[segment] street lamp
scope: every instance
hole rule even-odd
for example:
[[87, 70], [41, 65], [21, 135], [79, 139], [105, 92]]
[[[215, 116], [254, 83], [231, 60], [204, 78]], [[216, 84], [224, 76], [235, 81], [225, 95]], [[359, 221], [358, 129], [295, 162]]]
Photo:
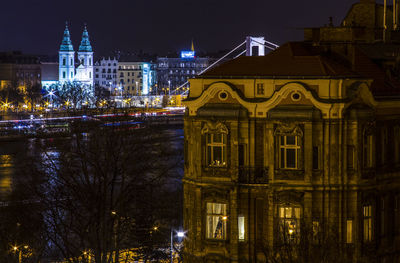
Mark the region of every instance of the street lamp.
[[[171, 233], [170, 250], [170, 263], [173, 263], [173, 243], [174, 231], [171, 227]], [[185, 236], [185, 232], [181, 231], [178, 231], [176, 232], [178, 237], [180, 238], [184, 238]]]
[[[22, 261], [22, 248], [15, 245], [16, 246], [13, 246], [14, 253], [16, 253], [18, 250], [18, 263], [21, 263]], [[27, 245], [23, 246], [23, 248], [28, 249], [29, 247], [30, 246]]]

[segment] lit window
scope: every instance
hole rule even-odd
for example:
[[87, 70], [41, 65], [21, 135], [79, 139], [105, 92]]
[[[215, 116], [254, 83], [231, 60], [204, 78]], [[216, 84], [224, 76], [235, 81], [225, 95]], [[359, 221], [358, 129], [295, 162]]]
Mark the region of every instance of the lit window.
[[353, 221], [352, 219], [348, 219], [346, 222], [346, 243], [351, 244], [349, 243], [353, 243], [353, 238], [352, 234], [353, 226]]
[[372, 206], [370, 205], [366, 205], [364, 206], [363, 207], [363, 240], [366, 242], [372, 241]]
[[298, 158], [300, 150], [299, 140], [299, 136], [296, 136], [293, 135], [289, 136], [280, 136], [280, 143], [279, 147], [280, 149], [279, 154], [280, 164], [280, 168], [285, 169], [297, 169], [298, 167]]
[[238, 219], [238, 239], [241, 241], [245, 240], [245, 217], [243, 216], [239, 216]]
[[227, 219], [226, 210], [226, 204], [216, 203], [207, 203], [207, 222], [206, 237], [209, 239], [225, 239], [226, 237], [226, 223]]
[[208, 134], [207, 135], [207, 164], [210, 166], [226, 166], [226, 142], [227, 138], [226, 134], [222, 133], [210, 133]]
[[363, 149], [364, 159], [364, 166], [365, 168], [369, 168], [373, 167], [373, 136], [370, 134], [365, 134], [364, 137]]
[[300, 225], [299, 227], [301, 217], [300, 208], [301, 207], [289, 206], [280, 206], [279, 209], [279, 219], [280, 235], [281, 241], [285, 243], [290, 242], [297, 241], [300, 233]]
[[257, 95], [264, 95], [264, 83], [257, 83]]

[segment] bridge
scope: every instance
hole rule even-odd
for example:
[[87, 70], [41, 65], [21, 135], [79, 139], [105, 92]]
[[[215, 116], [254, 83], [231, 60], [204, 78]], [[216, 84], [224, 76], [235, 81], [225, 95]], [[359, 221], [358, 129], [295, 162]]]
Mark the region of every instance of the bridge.
[[[203, 70], [197, 74], [197, 76], [202, 74], [220, 63], [229, 56], [233, 54], [233, 59], [234, 59], [243, 55], [250, 56], [265, 56], [265, 49], [272, 50], [276, 50], [279, 46], [272, 42], [265, 40], [264, 37], [257, 37], [247, 36], [245, 41], [241, 43], [235, 47], [213, 63]], [[171, 91], [172, 95], [180, 95], [186, 97], [189, 90], [187, 89], [184, 90], [183, 87], [185, 87], [189, 84], [189, 80], [177, 87], [175, 90]]]

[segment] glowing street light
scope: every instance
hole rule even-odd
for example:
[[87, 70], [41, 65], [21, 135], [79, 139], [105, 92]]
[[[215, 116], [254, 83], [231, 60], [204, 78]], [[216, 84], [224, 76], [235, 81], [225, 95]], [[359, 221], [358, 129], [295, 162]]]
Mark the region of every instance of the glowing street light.
[[[171, 233], [170, 250], [170, 262], [173, 263], [173, 249], [174, 251], [173, 243], [174, 231], [171, 227]], [[181, 231], [176, 231], [177, 236], [180, 238], [184, 238], [185, 236], [185, 232]]]
[[[21, 246], [19, 247], [15, 245], [12, 248], [15, 254], [18, 250], [18, 262], [21, 263], [22, 261], [22, 250]], [[23, 247], [24, 249], [28, 249], [29, 247], [28, 245], [24, 245]]]

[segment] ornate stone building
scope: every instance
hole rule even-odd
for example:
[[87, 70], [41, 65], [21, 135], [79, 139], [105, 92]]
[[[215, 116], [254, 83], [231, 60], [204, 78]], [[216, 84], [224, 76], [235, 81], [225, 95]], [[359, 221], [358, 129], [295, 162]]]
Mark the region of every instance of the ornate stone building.
[[390, 76], [354, 45], [347, 56], [337, 54], [328, 47], [302, 42], [290, 42], [263, 57], [241, 57], [217, 67], [190, 81], [190, 92], [185, 104], [187, 108], [185, 120], [184, 228], [187, 232], [185, 242], [185, 262], [266, 262], [267, 257], [287, 262], [289, 258], [305, 258], [305, 262], [321, 262], [323, 258], [336, 262], [382, 261], [400, 263], [400, 84], [396, 78]]

